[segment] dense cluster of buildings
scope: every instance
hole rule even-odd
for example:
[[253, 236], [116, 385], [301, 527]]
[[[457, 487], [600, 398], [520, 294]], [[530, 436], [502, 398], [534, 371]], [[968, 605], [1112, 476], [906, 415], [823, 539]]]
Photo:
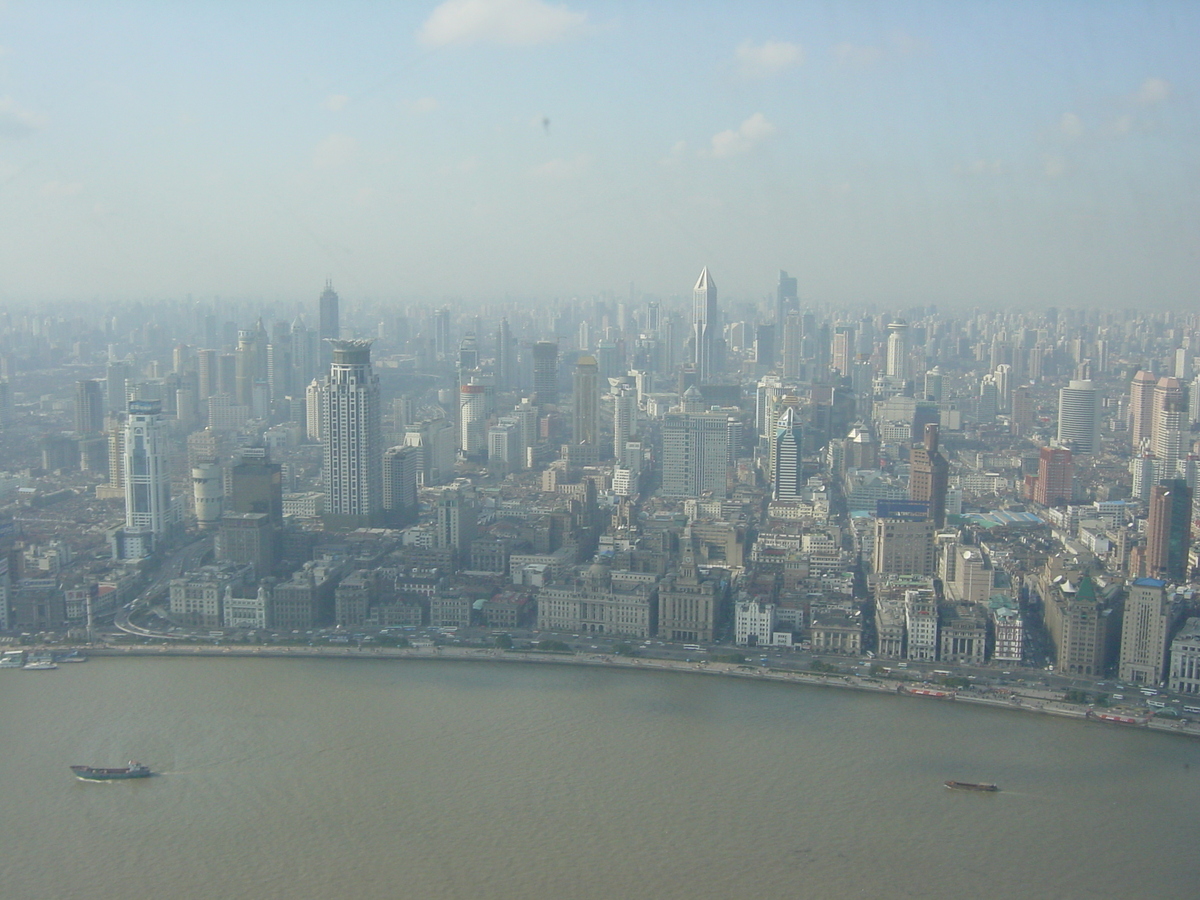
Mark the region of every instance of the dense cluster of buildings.
[[1168, 313], [1080, 311], [833, 310], [800, 298], [797, 280], [782, 272], [773, 296], [722, 303], [713, 274], [703, 269], [688, 299], [603, 296], [535, 308], [512, 304], [468, 309], [360, 306], [348, 311], [328, 283], [313, 312], [203, 303], [113, 309], [97, 324], [87, 315], [5, 314], [0, 324], [0, 442], [5, 446], [0, 631], [75, 628], [124, 604], [199, 531], [212, 537], [212, 550], [172, 572], [161, 609], [179, 627], [218, 627], [285, 633], [332, 625], [352, 629], [479, 625], [686, 642], [807, 647], [814, 652], [964, 665], [1050, 663], [1067, 673], [1198, 690], [1200, 615], [1191, 580], [1199, 562], [1192, 538], [1200, 450], [1192, 431], [1200, 422], [1200, 316]]

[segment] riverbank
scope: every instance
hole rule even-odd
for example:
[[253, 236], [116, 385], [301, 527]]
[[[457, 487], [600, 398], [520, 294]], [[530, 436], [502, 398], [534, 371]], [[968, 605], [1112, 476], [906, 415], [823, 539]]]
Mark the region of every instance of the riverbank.
[[[734, 678], [889, 694], [900, 694], [898, 682], [855, 675], [809, 673], [767, 668], [746, 664], [579, 653], [572, 654], [461, 647], [398, 648], [376, 647], [365, 649], [348, 647], [233, 645], [227, 646], [187, 645], [112, 645], [76, 648], [82, 653], [97, 657], [128, 657], [132, 656], [315, 658], [370, 660], [434, 660], [468, 662], [472, 661], [623, 668], [638, 671], [659, 671]], [[953, 692], [947, 697], [910, 696], [913, 701], [965, 703], [997, 709], [1043, 714], [1088, 721], [1089, 707], [1060, 700], [1054, 692], [1033, 690], [1013, 691], [1003, 695], [989, 696], [969, 690]], [[1153, 731], [1200, 738], [1200, 723], [1150, 718], [1146, 724], [1137, 726]]]

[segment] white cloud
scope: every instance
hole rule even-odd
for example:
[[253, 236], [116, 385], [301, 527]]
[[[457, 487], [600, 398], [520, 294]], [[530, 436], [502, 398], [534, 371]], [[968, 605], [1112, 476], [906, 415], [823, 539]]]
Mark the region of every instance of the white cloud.
[[1136, 124], [1132, 116], [1128, 115], [1120, 115], [1110, 121], [1107, 125], [1105, 131], [1109, 136], [1118, 137], [1122, 137], [1132, 132]]
[[324, 100], [322, 104], [325, 109], [332, 112], [339, 112], [343, 110], [351, 99], [346, 95], [342, 94], [331, 94]]
[[1067, 112], [1062, 115], [1059, 122], [1059, 130], [1062, 135], [1069, 139], [1074, 139], [1083, 135], [1084, 127], [1081, 118], [1075, 113]]
[[1043, 162], [1043, 170], [1046, 177], [1053, 178], [1057, 178], [1062, 176], [1066, 173], [1067, 169], [1065, 160], [1061, 156], [1053, 155], [1045, 155]]
[[738, 45], [735, 52], [740, 74], [748, 78], [760, 78], [775, 75], [800, 65], [804, 62], [804, 51], [798, 44], [769, 40], [760, 45], [756, 45], [747, 40]]
[[1144, 80], [1136, 95], [1137, 102], [1146, 105], [1155, 105], [1166, 101], [1172, 95], [1172, 86], [1166, 80], [1155, 77], [1151, 77]]
[[578, 177], [590, 169], [592, 161], [591, 157], [585, 153], [570, 159], [555, 158], [539, 165], [530, 170], [530, 175], [537, 179], [552, 181], [559, 181]]
[[873, 65], [883, 58], [884, 54], [882, 48], [855, 44], [848, 42], [842, 42], [832, 47], [832, 52], [838, 63], [849, 66], [866, 67]]
[[687, 142], [682, 140], [673, 145], [668, 155], [661, 160], [661, 164], [665, 166], [677, 165], [684, 157], [688, 148]]
[[957, 164], [954, 168], [954, 174], [968, 176], [1001, 175], [1006, 174], [1006, 167], [998, 160], [978, 159], [970, 162]]
[[424, 44], [437, 47], [458, 44], [489, 43], [512, 46], [527, 46], [556, 42], [580, 33], [587, 22], [587, 13], [573, 11], [562, 5], [555, 5], [539, 0], [445, 0], [429, 16], [418, 31], [418, 39]]
[[438, 101], [432, 97], [422, 97], [411, 102], [410, 107], [413, 112], [420, 114], [426, 114], [435, 111], [439, 106]]
[[66, 182], [53, 180], [43, 184], [41, 191], [43, 195], [53, 197], [67, 197], [79, 195], [83, 190], [83, 185], [79, 182]]
[[16, 138], [23, 137], [44, 126], [46, 118], [20, 106], [9, 96], [0, 97], [0, 137]]
[[737, 130], [725, 130], [713, 136], [711, 140], [711, 155], [717, 158], [727, 158], [748, 152], [758, 144], [774, 135], [777, 131], [776, 126], [769, 122], [762, 113], [755, 113], [743, 122]]
[[924, 49], [925, 44], [922, 40], [915, 38], [903, 31], [895, 31], [880, 45], [865, 45], [848, 42], [842, 42], [832, 46], [831, 51], [836, 61], [843, 66], [859, 68], [867, 68], [883, 61], [903, 58]]
[[319, 142], [313, 150], [312, 161], [314, 168], [323, 169], [340, 167], [350, 161], [357, 151], [358, 143], [354, 138], [344, 134], [334, 133]]

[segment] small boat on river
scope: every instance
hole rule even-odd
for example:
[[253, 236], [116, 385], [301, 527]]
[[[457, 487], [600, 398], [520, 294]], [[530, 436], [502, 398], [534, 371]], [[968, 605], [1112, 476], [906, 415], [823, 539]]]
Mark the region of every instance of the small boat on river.
[[973, 791], [980, 792], [997, 792], [1001, 789], [995, 784], [989, 783], [972, 783], [949, 780], [944, 782], [945, 788], [953, 790]]

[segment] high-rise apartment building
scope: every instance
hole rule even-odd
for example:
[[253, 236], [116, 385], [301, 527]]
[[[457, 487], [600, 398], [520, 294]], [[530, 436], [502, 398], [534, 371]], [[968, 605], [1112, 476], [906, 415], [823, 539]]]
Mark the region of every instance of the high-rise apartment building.
[[600, 393], [598, 364], [594, 357], [586, 355], [578, 359], [573, 379], [572, 439], [575, 444], [588, 444], [595, 447], [600, 447]]
[[386, 515], [394, 521], [401, 521], [410, 516], [415, 516], [417, 509], [417, 479], [421, 453], [419, 448], [410, 446], [398, 446], [387, 449], [384, 454], [382, 477], [383, 507]]
[[626, 458], [626, 445], [635, 432], [637, 408], [637, 392], [631, 385], [622, 384], [617, 389], [614, 396], [613, 435], [613, 454], [617, 465], [628, 466]]
[[341, 521], [369, 524], [376, 519], [382, 508], [382, 463], [381, 410], [379, 381], [370, 364], [370, 340], [336, 340], [331, 342], [332, 358], [329, 374], [321, 387], [321, 429], [324, 448], [324, 479], [328, 495], [327, 512]]
[[460, 387], [459, 407], [460, 448], [467, 457], [478, 457], [486, 452], [487, 401], [486, 386], [481, 384], [465, 384]]
[[1087, 379], [1072, 379], [1059, 393], [1059, 412], [1057, 444], [1072, 450], [1076, 454], [1095, 454], [1101, 449], [1100, 432], [1100, 397], [1092, 381]]
[[901, 381], [905, 381], [911, 378], [909, 355], [909, 325], [901, 319], [887, 325], [889, 334], [887, 339], [885, 373], [888, 377]]
[[721, 336], [717, 300], [717, 288], [706, 267], [704, 267], [693, 289], [693, 324], [692, 333], [694, 345], [694, 362], [698, 382], [702, 384], [709, 382], [719, 369], [719, 355]]

